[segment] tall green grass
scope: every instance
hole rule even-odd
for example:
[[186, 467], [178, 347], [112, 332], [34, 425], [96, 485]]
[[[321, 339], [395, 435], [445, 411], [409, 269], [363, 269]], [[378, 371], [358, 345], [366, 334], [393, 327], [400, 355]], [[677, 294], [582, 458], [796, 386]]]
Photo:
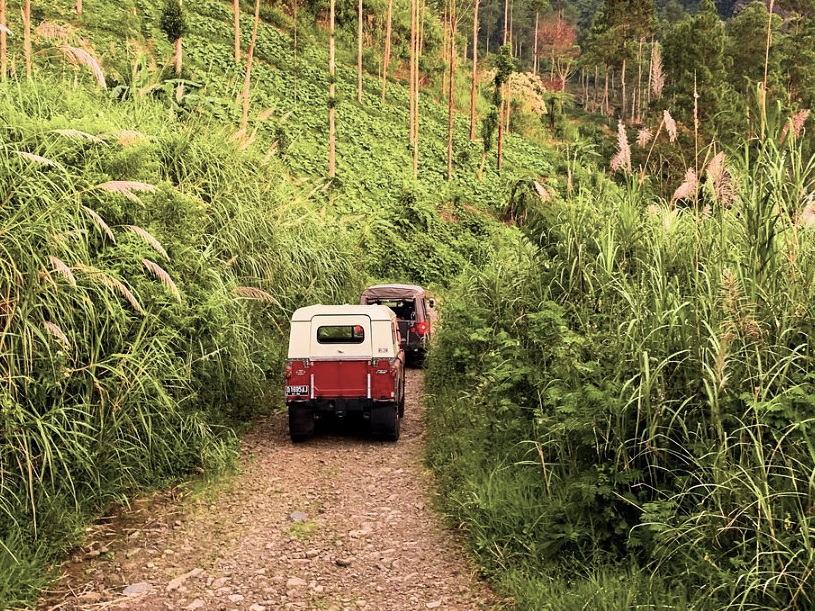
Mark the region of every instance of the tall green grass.
[[[809, 437], [813, 419], [812, 333], [815, 234], [808, 221], [815, 178], [806, 140], [776, 129], [728, 154], [727, 168], [737, 197], [723, 197], [710, 181], [687, 200], [658, 201], [635, 182], [600, 195], [584, 179], [569, 200], [529, 208], [524, 231], [541, 246], [500, 252], [501, 264], [468, 273], [449, 301], [453, 301], [429, 365], [430, 423], [436, 434], [429, 456], [453, 502], [446, 508], [464, 524], [486, 565], [524, 608], [537, 608], [546, 597], [572, 596], [587, 608], [805, 609], [813, 605], [815, 562], [811, 540], [815, 458]], [[628, 571], [633, 561], [636, 578], [610, 579]], [[596, 587], [597, 597], [581, 598]]]
[[[159, 487], [198, 472], [214, 473], [230, 464], [236, 448], [233, 426], [277, 405], [276, 392], [267, 394], [263, 371], [281, 368], [284, 325], [291, 310], [304, 301], [344, 301], [357, 293], [362, 281], [350, 258], [351, 243], [341, 230], [327, 228], [307, 191], [286, 180], [284, 171], [250, 151], [241, 153], [220, 128], [205, 121], [168, 121], [162, 104], [140, 102], [122, 105], [58, 79], [41, 76], [38, 83], [16, 84], [0, 89], [2, 116], [0, 150], [0, 416], [0, 608], [24, 604], [47, 579], [47, 566], [78, 539], [86, 519], [138, 489]], [[91, 106], [101, 109], [96, 118], [86, 113]]]

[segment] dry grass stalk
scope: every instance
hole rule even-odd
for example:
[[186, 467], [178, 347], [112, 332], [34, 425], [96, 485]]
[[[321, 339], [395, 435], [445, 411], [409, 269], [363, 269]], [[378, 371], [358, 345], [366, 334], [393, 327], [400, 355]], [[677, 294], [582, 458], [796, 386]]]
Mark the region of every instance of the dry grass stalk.
[[676, 123], [670, 114], [666, 109], [663, 113], [663, 121], [665, 125], [667, 131], [669, 135], [669, 142], [674, 143], [677, 139], [678, 135]]
[[638, 131], [638, 134], [636, 142], [639, 147], [643, 148], [651, 141], [653, 136], [651, 131], [647, 128], [643, 128]]
[[58, 129], [53, 132], [69, 138], [83, 140], [88, 140], [95, 143], [105, 144], [104, 140], [91, 134], [75, 129]]
[[91, 217], [95, 224], [99, 227], [102, 232], [108, 236], [111, 241], [115, 242], [115, 237], [111, 229], [100, 215], [90, 208], [82, 205], [82, 209]]
[[73, 286], [77, 286], [76, 280], [70, 268], [62, 261], [58, 258], [52, 255], [49, 255], [48, 258], [52, 265], [55, 271], [67, 279], [69, 283]]
[[550, 192], [542, 185], [538, 181], [533, 181], [533, 185], [541, 201], [544, 202], [549, 201], [552, 197]]
[[695, 170], [691, 168], [687, 168], [684, 182], [677, 188], [672, 197], [672, 203], [678, 200], [695, 198], [698, 182], [697, 176]]
[[31, 153], [24, 151], [15, 151], [17, 155], [27, 160], [44, 166], [51, 167], [62, 167], [56, 162], [41, 156]]
[[129, 231], [137, 235], [141, 238], [158, 253], [162, 255], [166, 259], [170, 259], [166, 251], [159, 241], [146, 230], [140, 227], [133, 225], [125, 225], [124, 227]]
[[181, 295], [177, 286], [167, 272], [156, 263], [146, 258], [142, 260], [143, 265], [169, 290], [177, 301], [181, 303]]
[[141, 205], [142, 202], [134, 192], [139, 192], [156, 193], [156, 187], [152, 185], [145, 183], [133, 181], [110, 181], [97, 185], [95, 188], [109, 192], [116, 193], [123, 195], [130, 200]]
[[269, 108], [260, 112], [256, 118], [256, 122], [263, 122], [267, 120], [274, 115], [276, 109]]
[[631, 158], [630, 149], [627, 138], [625, 127], [621, 119], [618, 122], [618, 133], [617, 142], [618, 148], [617, 152], [611, 160], [610, 165], [611, 169], [615, 171], [621, 169], [629, 175], [631, 172]]
[[50, 321], [44, 321], [43, 326], [53, 337], [60, 341], [64, 348], [70, 348], [71, 344], [67, 336], [60, 327], [56, 324]]
[[144, 140], [148, 140], [150, 137], [140, 132], [133, 130], [117, 130], [103, 134], [103, 136], [112, 136], [117, 138], [116, 143], [122, 146], [129, 146], [140, 142]]
[[657, 99], [661, 99], [664, 86], [664, 75], [661, 57], [661, 48], [659, 42], [654, 42], [652, 47], [650, 73], [651, 89]]
[[711, 187], [715, 201], [728, 208], [731, 207], [736, 198], [736, 191], [733, 179], [725, 164], [726, 156], [724, 152], [719, 152], [707, 165], [705, 171], [708, 183]]
[[80, 265], [76, 268], [85, 273], [98, 278], [104, 284], [118, 291], [130, 304], [138, 313], [145, 314], [145, 311], [131, 292], [122, 282], [96, 268], [84, 265]]
[[234, 288], [234, 294], [239, 298], [261, 301], [279, 306], [281, 304], [272, 295], [267, 292], [255, 287], [239, 286]]
[[782, 144], [790, 132], [791, 132], [794, 138], [798, 138], [810, 114], [810, 109], [802, 109], [791, 116], [784, 126], [779, 140]]
[[62, 51], [68, 61], [78, 65], [84, 65], [91, 70], [99, 85], [103, 88], [107, 88], [105, 78], [99, 62], [86, 50], [68, 45], [60, 45], [58, 48]]
[[810, 193], [803, 208], [797, 217], [796, 222], [797, 226], [810, 227], [815, 226], [815, 193]]
[[63, 44], [67, 44], [71, 36], [72, 32], [68, 27], [52, 22], [44, 21], [34, 30], [35, 34], [44, 39], [55, 40]]

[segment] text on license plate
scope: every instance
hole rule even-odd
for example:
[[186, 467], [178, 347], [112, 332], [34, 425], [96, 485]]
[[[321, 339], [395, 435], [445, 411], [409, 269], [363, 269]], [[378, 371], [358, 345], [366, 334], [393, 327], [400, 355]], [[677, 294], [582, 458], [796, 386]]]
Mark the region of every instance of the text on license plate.
[[309, 385], [300, 385], [298, 386], [286, 386], [286, 395], [304, 395], [309, 394]]

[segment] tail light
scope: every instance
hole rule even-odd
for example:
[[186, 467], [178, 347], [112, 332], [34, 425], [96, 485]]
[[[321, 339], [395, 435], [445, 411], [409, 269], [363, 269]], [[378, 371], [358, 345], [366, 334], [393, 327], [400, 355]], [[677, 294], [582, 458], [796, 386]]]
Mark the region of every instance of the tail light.
[[416, 323], [414, 327], [415, 331], [419, 336], [423, 336], [427, 334], [429, 330], [430, 326], [427, 321], [421, 321]]
[[394, 359], [389, 359], [390, 363], [390, 373], [391, 377], [397, 377], [399, 369], [398, 365], [398, 361]]
[[292, 369], [291, 365], [286, 365], [284, 374], [286, 379], [288, 379], [292, 377]]

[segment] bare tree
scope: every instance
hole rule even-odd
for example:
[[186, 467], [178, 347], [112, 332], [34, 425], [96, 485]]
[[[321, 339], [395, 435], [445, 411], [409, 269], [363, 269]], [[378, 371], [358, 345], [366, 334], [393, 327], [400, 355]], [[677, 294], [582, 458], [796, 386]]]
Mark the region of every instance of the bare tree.
[[386, 20], [386, 34], [382, 78], [382, 101], [384, 102], [386, 98], [386, 94], [387, 74], [390, 60], [392, 27], [392, 16], [393, 0], [389, 0], [388, 4]]
[[471, 83], [470, 100], [470, 140], [473, 141], [476, 139], [476, 121], [475, 117], [476, 95], [476, 87], [478, 76], [478, 47], [477, 43], [479, 28], [478, 12], [479, 6], [479, 0], [474, 0], [473, 21], [472, 63], [473, 62]]
[[0, 0], [0, 79], [5, 80], [8, 72], [7, 67], [7, 39], [8, 29], [7, 27], [6, 0]]
[[243, 102], [241, 126], [241, 131], [245, 134], [248, 127], [248, 119], [250, 103], [251, 67], [252, 69], [253, 55], [257, 38], [258, 27], [260, 19], [259, 14], [260, 4], [260, 0], [256, 0], [255, 6], [254, 21], [253, 29], [250, 44], [248, 49], [243, 92]]
[[336, 92], [335, 81], [336, 77], [335, 54], [335, 0], [330, 0], [329, 23], [330, 32], [329, 39], [329, 98], [328, 102], [329, 106], [329, 165], [328, 172], [330, 178], [334, 178], [336, 174], [336, 137], [335, 133], [336, 99]]
[[170, 42], [174, 43], [174, 52], [175, 74], [180, 77], [182, 70], [182, 39], [186, 29], [182, 6], [182, 0], [168, 0], [161, 15], [160, 26]]
[[415, 112], [414, 108], [415, 104], [415, 89], [414, 91], [415, 81], [414, 74], [416, 67], [416, 59], [415, 54], [417, 41], [416, 22], [416, 6], [417, 0], [411, 0], [410, 6], [411, 16], [411, 32], [410, 45], [409, 68], [409, 141], [411, 145], [415, 142]]
[[241, 54], [240, 35], [240, 0], [233, 0], [234, 31], [234, 59], [236, 64], [240, 63]]
[[23, 10], [24, 42], [24, 57], [27, 77], [31, 78], [33, 73], [32, 62], [31, 33], [31, 7], [30, 0], [25, 0]]
[[420, 21], [419, 8], [419, 2], [416, 0], [411, 0], [411, 8], [412, 12], [411, 23], [411, 59], [412, 71], [411, 78], [412, 82], [411, 95], [413, 102], [411, 106], [413, 117], [411, 122], [412, 128], [413, 158], [413, 174], [414, 178], [418, 178], [419, 136], [419, 75], [418, 60], [421, 38], [419, 28]]
[[455, 0], [450, 0], [450, 23], [449, 27], [450, 35], [449, 74], [448, 107], [448, 153], [447, 176], [448, 181], [452, 181], [453, 138], [454, 128], [454, 117], [453, 96], [455, 72], [455, 64], [456, 60], [455, 51], [456, 19], [456, 4]]
[[509, 23], [509, 6], [510, 0], [504, 0], [504, 11], [503, 32], [503, 36], [502, 45], [506, 45], [508, 41], [508, 37], [509, 29], [508, 25]]
[[362, 56], [363, 48], [362, 50], [363, 24], [363, 0], [358, 0], [358, 31], [357, 60], [357, 102], [362, 103]]
[[533, 49], [533, 72], [536, 76], [539, 71], [538, 42], [539, 44], [539, 21], [540, 11], [536, 11], [535, 20], [534, 40]]

